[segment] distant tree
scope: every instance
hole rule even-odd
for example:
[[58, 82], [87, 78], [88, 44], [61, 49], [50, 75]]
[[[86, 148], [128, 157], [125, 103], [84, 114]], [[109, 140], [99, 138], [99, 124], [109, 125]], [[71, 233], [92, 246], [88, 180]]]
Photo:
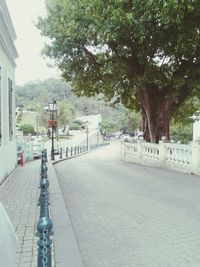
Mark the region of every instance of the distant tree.
[[132, 111], [128, 110], [118, 119], [118, 124], [120, 125], [120, 129], [124, 132], [131, 133], [129, 134], [134, 134], [135, 131], [141, 128], [141, 116], [139, 112]]
[[79, 120], [76, 120], [72, 121], [72, 122], [69, 127], [69, 130], [81, 130], [83, 125], [83, 122]]
[[57, 101], [61, 101], [66, 98], [67, 99], [72, 94], [71, 91], [70, 85], [65, 82], [58, 79], [55, 79], [51, 78], [41, 81], [35, 81], [29, 82], [22, 86], [16, 86], [16, 91], [17, 99], [18, 103], [26, 105], [28, 104], [34, 106], [31, 108], [35, 108], [35, 104], [43, 102], [41, 101], [46, 99], [46, 103], [42, 103], [46, 105], [47, 105], [49, 101], [54, 97]]
[[185, 125], [184, 125], [180, 123], [176, 123], [171, 126], [171, 134], [172, 140], [176, 141], [174, 142], [179, 142], [183, 144], [187, 144], [192, 141], [193, 137], [193, 127], [192, 123]]
[[100, 123], [100, 126], [99, 124], [101, 132], [105, 134], [117, 132], [120, 130], [120, 124], [119, 124], [115, 121], [112, 120], [108, 118], [104, 118]]
[[30, 134], [34, 133], [34, 127], [30, 124], [24, 124], [19, 127], [19, 131], [24, 131], [22, 132], [26, 135], [30, 133]]
[[45, 128], [47, 129], [48, 125], [47, 122], [49, 118], [49, 113], [47, 109], [46, 109], [48, 105], [49, 101], [49, 93], [47, 89], [45, 87], [35, 98], [34, 104], [34, 108], [38, 113], [39, 117], [38, 115], [39, 124]]
[[[69, 84], [63, 81], [56, 79], [46, 79], [46, 80], [34, 82], [29, 82], [22, 86], [16, 86], [16, 92], [17, 106], [23, 105], [26, 110], [28, 108], [33, 110], [38, 111], [38, 109], [42, 109], [50, 102], [52, 98], [59, 102], [65, 100], [73, 104], [75, 108], [78, 115], [83, 115], [96, 114], [100, 112], [102, 115], [109, 116], [115, 113], [117, 110], [105, 103], [105, 101], [99, 100], [99, 97], [92, 98], [84, 97], [78, 97], [72, 92]], [[45, 118], [41, 120], [45, 122]], [[41, 108], [38, 107], [41, 106]]]
[[71, 123], [75, 116], [75, 110], [74, 106], [70, 103], [64, 100], [63, 101], [58, 103], [58, 120], [59, 126], [63, 128], [63, 133], [66, 129], [66, 126], [70, 124], [72, 124]]

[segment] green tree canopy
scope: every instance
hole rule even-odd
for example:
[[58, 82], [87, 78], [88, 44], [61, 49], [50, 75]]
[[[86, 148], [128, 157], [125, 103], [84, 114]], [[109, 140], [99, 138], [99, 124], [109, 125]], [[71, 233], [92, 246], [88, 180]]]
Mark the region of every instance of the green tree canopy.
[[33, 133], [34, 131], [34, 127], [32, 125], [28, 124], [24, 124], [19, 127], [19, 131], [24, 131], [22, 132], [26, 135], [30, 133]]
[[106, 100], [111, 100], [115, 103], [120, 102], [130, 109], [137, 109], [141, 111], [142, 116], [144, 136], [147, 141], [156, 142], [164, 135], [169, 138], [169, 120], [190, 96], [199, 96], [200, 66], [200, 9], [199, 0], [168, 0], [164, 1], [156, 0], [110, 0], [47, 0], [47, 17], [39, 19], [37, 26], [43, 34], [51, 39], [51, 43], [45, 46], [44, 53], [54, 59], [60, 69], [65, 80], [71, 81], [75, 91], [80, 95], [92, 96], [96, 94], [103, 94]]
[[179, 143], [187, 144], [192, 141], [193, 137], [192, 127], [192, 123], [185, 125], [178, 123], [174, 124], [173, 123], [171, 130], [172, 139], [176, 142], [181, 142]]
[[100, 128], [102, 133], [107, 134], [114, 133], [120, 131], [120, 124], [117, 123], [117, 122], [110, 119], [104, 118], [100, 124]]
[[73, 105], [65, 100], [61, 101], [63, 102], [58, 103], [58, 122], [61, 127], [63, 127], [63, 130], [65, 130], [67, 125], [71, 124], [71, 123], [75, 116], [75, 109]]
[[123, 115], [125, 116], [121, 116], [121, 117], [118, 122], [118, 123], [120, 126], [120, 130], [133, 134], [136, 130], [140, 129], [141, 125], [141, 117], [139, 113], [134, 111], [128, 111]]

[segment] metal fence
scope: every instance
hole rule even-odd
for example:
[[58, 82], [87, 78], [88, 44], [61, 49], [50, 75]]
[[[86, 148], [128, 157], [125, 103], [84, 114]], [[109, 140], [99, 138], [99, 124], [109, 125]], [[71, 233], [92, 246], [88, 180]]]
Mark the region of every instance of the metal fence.
[[39, 220], [37, 226], [37, 231], [36, 235], [39, 239], [37, 243], [38, 245], [38, 262], [37, 266], [40, 267], [50, 267], [52, 266], [51, 255], [51, 250], [52, 240], [50, 237], [53, 233], [52, 228], [53, 230], [53, 226], [52, 221], [50, 217], [49, 210], [49, 186], [48, 177], [47, 156], [47, 151], [48, 150], [44, 149], [41, 154], [41, 160], [40, 181], [39, 187], [40, 189], [40, 194], [38, 204], [39, 207], [40, 205], [40, 215]]

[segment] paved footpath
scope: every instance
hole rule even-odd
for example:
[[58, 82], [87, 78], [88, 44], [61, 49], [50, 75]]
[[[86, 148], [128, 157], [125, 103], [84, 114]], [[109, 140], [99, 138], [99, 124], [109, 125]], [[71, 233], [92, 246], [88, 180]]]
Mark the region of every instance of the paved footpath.
[[[40, 162], [35, 160], [34, 162], [25, 164], [23, 167], [18, 167], [6, 180], [0, 188], [0, 200], [4, 206], [13, 225], [17, 235], [18, 239], [17, 251], [16, 252], [15, 266], [26, 267], [37, 267], [37, 242], [38, 238], [35, 236], [36, 228], [39, 216], [39, 210], [37, 206], [39, 191], [38, 186], [39, 182]], [[1, 266], [0, 262], [0, 267], [7, 267], [5, 266]]]
[[200, 267], [200, 177], [196, 176], [167, 170], [128, 163], [119, 160], [119, 148], [117, 143], [80, 157], [58, 163], [55, 166], [71, 221], [84, 266], [89, 267], [170, 267]]
[[[38, 187], [40, 180], [40, 159], [32, 162], [27, 163], [23, 167], [19, 166], [16, 169], [5, 181], [0, 187], [0, 199], [14, 227], [18, 240], [15, 262], [15, 267], [37, 267], [38, 246], [37, 245], [38, 237], [35, 236], [37, 225], [39, 218], [39, 207], [37, 206], [40, 190]], [[53, 223], [53, 228], [54, 234], [51, 238], [53, 242], [52, 247], [52, 267], [65, 267], [70, 266], [79, 267], [83, 266], [76, 240], [75, 239], [69, 216], [65, 205], [60, 187], [58, 183], [56, 173], [50, 160], [48, 163], [48, 174], [50, 197], [50, 213]], [[6, 266], [2, 266], [0, 261], [0, 267], [8, 267]], [[60, 159], [56, 156], [56, 160]]]

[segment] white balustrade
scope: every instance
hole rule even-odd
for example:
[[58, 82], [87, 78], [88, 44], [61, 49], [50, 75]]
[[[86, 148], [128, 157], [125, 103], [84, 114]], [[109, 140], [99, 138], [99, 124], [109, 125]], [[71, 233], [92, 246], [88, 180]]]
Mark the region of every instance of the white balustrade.
[[122, 142], [121, 147], [121, 156], [122, 160], [134, 162], [144, 164], [161, 167], [187, 172], [193, 173], [200, 174], [200, 142], [197, 141], [192, 143], [193, 144], [186, 145], [170, 143], [163, 138], [158, 144], [148, 143], [143, 140], [139, 140], [136, 142]]
[[176, 168], [181, 169], [182, 168], [185, 170], [190, 170], [191, 166], [192, 154], [192, 146], [190, 145], [171, 144], [170, 144], [169, 143], [165, 144], [165, 148], [167, 151], [166, 155], [166, 160], [165, 162], [167, 167]]
[[[137, 143], [129, 143], [127, 142], [125, 146], [124, 144], [124, 158], [128, 161], [132, 161], [134, 158], [137, 162], [138, 153], [138, 150]], [[123, 141], [122, 145], [124, 143]]]
[[159, 162], [159, 146], [160, 145], [151, 143], [143, 142], [142, 143], [142, 151], [143, 153], [142, 155], [144, 162], [145, 160], [155, 162]]

